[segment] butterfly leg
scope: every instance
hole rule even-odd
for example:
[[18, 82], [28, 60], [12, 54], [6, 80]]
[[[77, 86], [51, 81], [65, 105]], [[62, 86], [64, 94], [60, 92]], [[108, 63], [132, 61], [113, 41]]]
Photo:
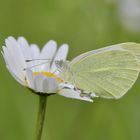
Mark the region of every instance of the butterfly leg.
[[63, 87], [60, 89], [68, 89], [73, 90], [77, 92], [78, 92], [81, 97], [89, 97], [87, 98], [99, 97], [97, 96], [96, 95], [96, 94], [92, 92], [86, 91], [77, 87], [74, 85], [67, 82], [66, 81], [64, 85], [63, 83]]

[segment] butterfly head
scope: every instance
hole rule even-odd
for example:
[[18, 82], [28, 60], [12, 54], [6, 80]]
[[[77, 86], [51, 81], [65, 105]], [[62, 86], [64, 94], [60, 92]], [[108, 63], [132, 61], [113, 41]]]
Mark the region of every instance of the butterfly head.
[[55, 60], [55, 63], [56, 67], [61, 69], [63, 67], [64, 63], [64, 61], [62, 60]]
[[55, 60], [55, 64], [58, 69], [65, 71], [65, 70], [69, 70], [70, 69], [68, 64], [69, 62], [70, 61], [59, 60]]

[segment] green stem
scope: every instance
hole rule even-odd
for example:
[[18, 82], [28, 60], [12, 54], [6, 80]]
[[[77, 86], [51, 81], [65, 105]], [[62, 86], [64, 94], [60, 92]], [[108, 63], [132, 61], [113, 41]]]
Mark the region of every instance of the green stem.
[[35, 136], [35, 140], [41, 140], [42, 133], [43, 129], [43, 125], [44, 123], [46, 110], [47, 98], [49, 96], [44, 96], [40, 95], [39, 98], [39, 108], [37, 122], [36, 131]]

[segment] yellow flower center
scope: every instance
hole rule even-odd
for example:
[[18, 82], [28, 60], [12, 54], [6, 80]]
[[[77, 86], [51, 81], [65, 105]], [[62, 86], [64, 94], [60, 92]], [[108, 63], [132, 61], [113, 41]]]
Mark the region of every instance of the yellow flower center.
[[64, 82], [61, 78], [54, 74], [50, 72], [33, 72], [33, 75], [36, 76], [39, 74], [43, 75], [47, 77], [55, 78], [59, 83], [63, 83]]

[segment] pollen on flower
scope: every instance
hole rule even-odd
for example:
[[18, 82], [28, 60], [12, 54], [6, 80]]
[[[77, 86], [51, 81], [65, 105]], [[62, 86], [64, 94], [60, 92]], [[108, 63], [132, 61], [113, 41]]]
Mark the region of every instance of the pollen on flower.
[[48, 77], [55, 78], [59, 83], [63, 83], [65, 81], [61, 79], [61, 78], [54, 74], [50, 72], [33, 72], [33, 75], [36, 76], [40, 74], [45, 76]]

